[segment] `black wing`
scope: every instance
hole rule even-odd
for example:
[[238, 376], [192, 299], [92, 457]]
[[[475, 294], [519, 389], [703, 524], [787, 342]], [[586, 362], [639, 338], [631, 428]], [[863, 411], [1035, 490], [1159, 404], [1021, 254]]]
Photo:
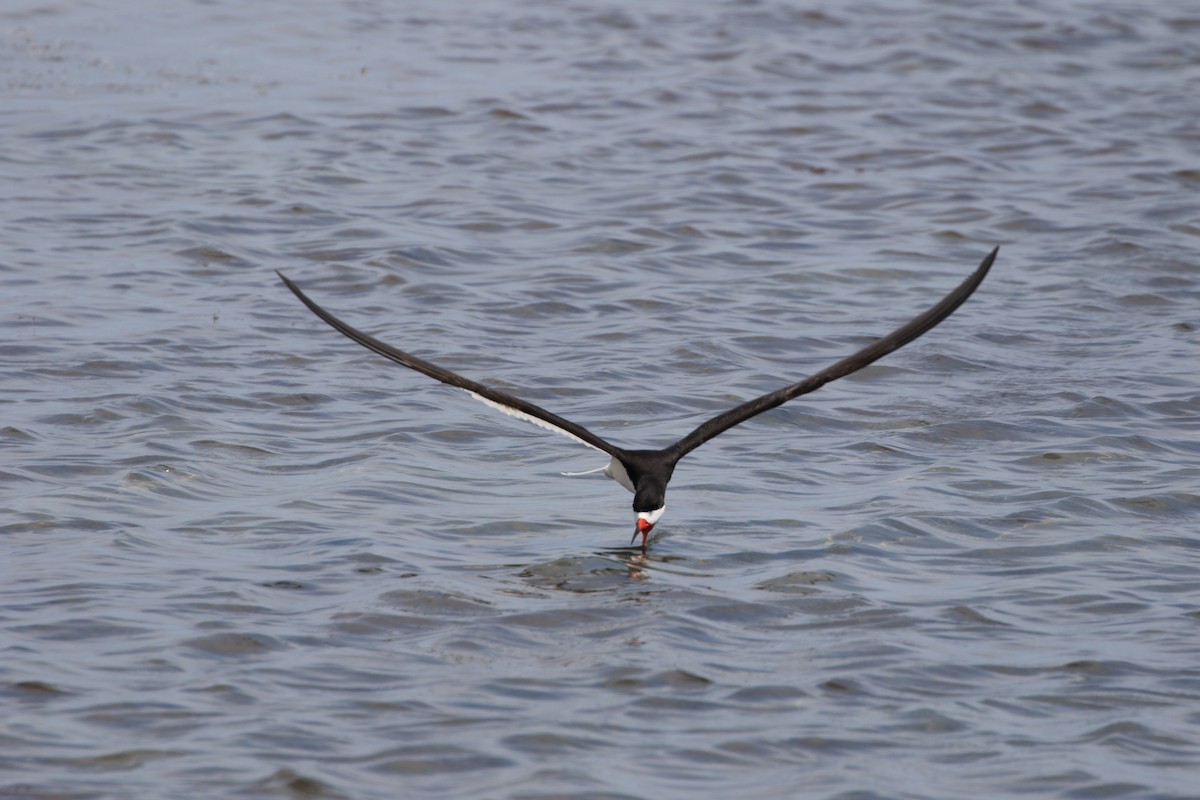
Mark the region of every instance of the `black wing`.
[[936, 305], [908, 323], [852, 355], [801, 381], [744, 403], [707, 421], [666, 450], [677, 460], [715, 436], [759, 414], [819, 388], [825, 384], [853, 373], [907, 344], [933, 328], [955, 311], [980, 285], [995, 260], [1000, 247], [996, 247], [983, 261], [975, 272]]
[[522, 399], [481, 384], [402, 351], [358, 330], [342, 321], [310, 299], [289, 279], [277, 270], [278, 275], [292, 292], [315, 314], [335, 329], [359, 344], [397, 363], [415, 370], [446, 384], [466, 390], [487, 404], [505, 413], [561, 433], [589, 446], [619, 458], [622, 451], [584, 428]]

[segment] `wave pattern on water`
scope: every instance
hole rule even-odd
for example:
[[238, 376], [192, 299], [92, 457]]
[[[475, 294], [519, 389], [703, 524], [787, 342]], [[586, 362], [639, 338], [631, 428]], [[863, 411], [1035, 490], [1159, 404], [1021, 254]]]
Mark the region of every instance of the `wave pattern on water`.
[[[45, 798], [171, 796], [737, 798], [1194, 797], [1198, 768], [1200, 509], [1196, 126], [1199, 17], [1190, 3], [1036, 2], [992, 7], [906, 1], [804, 9], [773, 2], [587, 6], [481, 0], [464, 9], [420, 0], [403, 4], [146, 5], [116, 23], [102, 7], [21, 3], [0, 13], [6, 95], [0, 266], [0, 535], [0, 697], [5, 705], [0, 796]], [[980, 293], [937, 331], [872, 368], [730, 431], [682, 461], [650, 554], [629, 551], [629, 494], [600, 476], [561, 477], [600, 465], [596, 453], [515, 421], [353, 346], [306, 313], [273, 276], [280, 268], [351, 324], [576, 420], [624, 446], [665, 445], [717, 412], [822, 367], [909, 318], [955, 284], [997, 243], [1002, 255]]]

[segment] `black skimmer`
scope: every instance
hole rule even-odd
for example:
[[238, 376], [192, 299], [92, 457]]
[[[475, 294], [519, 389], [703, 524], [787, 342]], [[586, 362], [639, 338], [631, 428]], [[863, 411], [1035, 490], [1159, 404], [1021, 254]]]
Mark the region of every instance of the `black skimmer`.
[[976, 271], [933, 307], [904, 325], [844, 359], [800, 381], [748, 401], [710, 419], [673, 444], [663, 449], [627, 449], [616, 446], [581, 426], [520, 398], [474, 381], [393, 347], [345, 323], [307, 297], [295, 283], [277, 271], [286, 286], [315, 314], [335, 329], [359, 344], [393, 361], [449, 385], [463, 389], [482, 402], [502, 412], [564, 435], [610, 456], [609, 464], [592, 472], [601, 471], [634, 493], [633, 508], [636, 526], [632, 541], [641, 533], [643, 551], [647, 545], [649, 533], [664, 514], [666, 489], [678, 461], [693, 450], [719, 434], [755, 416], [857, 371], [921, 336], [942, 322], [970, 297], [986, 276], [998, 253], [998, 246], [986, 256]]

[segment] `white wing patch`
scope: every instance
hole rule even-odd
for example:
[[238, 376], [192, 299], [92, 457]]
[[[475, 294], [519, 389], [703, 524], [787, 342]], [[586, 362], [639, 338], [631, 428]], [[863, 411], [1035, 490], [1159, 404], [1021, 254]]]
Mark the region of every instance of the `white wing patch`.
[[590, 474], [603, 471], [604, 475], [616, 481], [633, 493], [635, 490], [622, 463], [614, 457], [609, 463], [600, 467], [594, 469], [581, 472], [563, 472], [562, 475], [567, 476], [578, 476]]
[[524, 420], [547, 430], [554, 431], [597, 451], [603, 452], [591, 444], [585, 441], [574, 434], [567, 431], [540, 418], [528, 414], [516, 409], [488, 399], [474, 392], [466, 390], [472, 397], [488, 406], [500, 411], [504, 414]]
[[604, 475], [615, 480], [631, 492], [635, 492], [634, 486], [623, 465], [615, 456], [604, 469]]

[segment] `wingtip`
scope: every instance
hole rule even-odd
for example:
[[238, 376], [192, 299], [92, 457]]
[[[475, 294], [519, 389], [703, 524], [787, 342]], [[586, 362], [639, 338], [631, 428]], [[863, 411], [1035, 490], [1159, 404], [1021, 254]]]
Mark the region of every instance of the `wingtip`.
[[993, 249], [983, 260], [977, 269], [975, 274], [981, 277], [987, 274], [990, 270], [1000, 250], [1000, 246], [996, 245]]
[[304, 298], [297, 285], [279, 270], [276, 268], [275, 272], [284, 284], [291, 292], [299, 297]]

